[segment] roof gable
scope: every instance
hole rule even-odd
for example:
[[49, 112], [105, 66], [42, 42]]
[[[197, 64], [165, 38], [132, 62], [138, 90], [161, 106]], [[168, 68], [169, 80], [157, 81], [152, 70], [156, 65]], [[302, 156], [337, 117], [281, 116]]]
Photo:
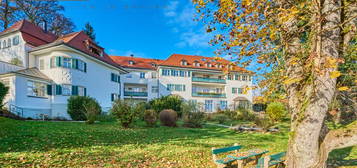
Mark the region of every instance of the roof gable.
[[[132, 68], [147, 69], [156, 70], [158, 65], [159, 65], [165, 60], [156, 59], [140, 58], [136, 57], [120, 56], [110, 56], [110, 58], [120, 65], [127, 68]], [[134, 62], [132, 63], [134, 64], [130, 64], [130, 61]]]

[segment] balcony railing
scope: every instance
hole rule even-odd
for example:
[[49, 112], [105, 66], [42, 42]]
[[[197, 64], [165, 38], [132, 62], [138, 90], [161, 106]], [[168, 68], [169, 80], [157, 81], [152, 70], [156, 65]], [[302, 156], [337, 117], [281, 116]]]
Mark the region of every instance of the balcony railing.
[[128, 91], [124, 91], [124, 96], [128, 96], [139, 97], [147, 97], [148, 95], [148, 93], [146, 92], [136, 92]]
[[226, 94], [224, 93], [209, 93], [199, 92], [195, 92], [197, 93], [192, 93], [192, 96], [197, 97], [205, 97], [220, 98], [225, 98], [226, 96]]
[[208, 78], [198, 77], [192, 77], [192, 81], [195, 82], [200, 82], [215, 83], [226, 83], [226, 80], [224, 79]]

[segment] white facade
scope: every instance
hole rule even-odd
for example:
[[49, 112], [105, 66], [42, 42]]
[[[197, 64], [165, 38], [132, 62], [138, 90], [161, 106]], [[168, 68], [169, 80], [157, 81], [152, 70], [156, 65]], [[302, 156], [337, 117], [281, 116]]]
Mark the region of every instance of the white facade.
[[8, 62], [11, 63], [15, 63], [20, 66], [27, 67], [26, 63], [28, 62], [28, 52], [31, 48], [27, 45], [26, 44], [22, 36], [21, 37], [21, 32], [17, 31], [9, 33], [5, 34], [4, 34], [0, 36], [0, 44], [1, 42], [0, 49], [0, 61]]

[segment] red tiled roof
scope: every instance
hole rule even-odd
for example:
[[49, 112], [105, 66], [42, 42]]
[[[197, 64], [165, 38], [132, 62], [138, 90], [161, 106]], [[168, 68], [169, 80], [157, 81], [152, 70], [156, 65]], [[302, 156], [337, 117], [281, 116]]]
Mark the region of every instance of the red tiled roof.
[[57, 38], [57, 36], [49, 32], [45, 32], [42, 28], [26, 20], [22, 20], [13, 24], [12, 26], [0, 33], [0, 35], [11, 32], [15, 31], [19, 31], [22, 32], [22, 36], [23, 38], [26, 42], [27, 43], [35, 47], [42, 45], [47, 44], [56, 40]]
[[[164, 61], [161, 65], [168, 66], [183, 67], [187, 68], [202, 69], [218, 70], [222, 71], [227, 70], [227, 68], [231, 65], [231, 66], [232, 68], [228, 71], [233, 71], [250, 72], [242, 68], [231, 64], [231, 62], [222, 58], [218, 58], [199, 56], [188, 55], [178, 54], [172, 54], [171, 56]], [[181, 61], [183, 61], [183, 60], [187, 62], [187, 65], [181, 65]], [[210, 67], [206, 66], [207, 63], [209, 63], [213, 66]], [[196, 62], [200, 64], [200, 66], [194, 66]], [[219, 64], [223, 66], [220, 68], [215, 66]]]
[[[104, 62], [121, 69], [122, 67], [113, 61], [104, 51], [104, 48], [103, 50], [103, 54], [102, 56], [95, 54], [89, 50], [86, 41], [88, 41], [93, 44], [95, 44], [92, 39], [88, 36], [82, 31], [78, 32], [76, 32], [65, 35], [57, 39], [56, 41], [62, 41], [69, 46], [76, 49], [81, 51], [99, 60]], [[96, 46], [96, 47], [101, 48], [100, 46]]]
[[[136, 57], [120, 56], [110, 56], [111, 59], [115, 61], [115, 62], [123, 67], [129, 68], [133, 68], [150, 69], [155, 70], [157, 69], [157, 65], [161, 64], [164, 60], [155, 59], [141, 58]], [[133, 65], [129, 64], [129, 61], [133, 61], [134, 63]], [[155, 64], [155, 66], [152, 65]]]

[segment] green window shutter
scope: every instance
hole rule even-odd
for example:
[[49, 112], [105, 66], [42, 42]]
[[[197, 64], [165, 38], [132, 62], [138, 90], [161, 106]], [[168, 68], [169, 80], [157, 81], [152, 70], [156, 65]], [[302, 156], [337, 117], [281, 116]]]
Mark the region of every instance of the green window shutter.
[[234, 88], [232, 88], [232, 93], [234, 93]]
[[61, 63], [62, 59], [59, 55], [58, 57], [57, 55], [56, 59], [55, 63], [56, 61], [56, 66], [59, 67], [61, 67]]
[[111, 101], [114, 101], [114, 94], [111, 94]]
[[87, 96], [87, 90], [88, 89], [84, 88], [84, 96]]
[[77, 59], [75, 59], [75, 69], [79, 69], [79, 60]]
[[111, 73], [111, 81], [114, 81], [114, 75], [115, 74]]
[[84, 63], [84, 72], [87, 72], [87, 63]]
[[120, 75], [117, 75], [117, 82], [120, 83]]
[[61, 85], [56, 85], [56, 95], [62, 95], [62, 89]]
[[52, 85], [47, 85], [47, 95], [52, 95]]
[[78, 59], [71, 59], [72, 63], [72, 68], [75, 69], [76, 69], [76, 60]]
[[72, 95], [78, 95], [78, 86], [72, 86]]

